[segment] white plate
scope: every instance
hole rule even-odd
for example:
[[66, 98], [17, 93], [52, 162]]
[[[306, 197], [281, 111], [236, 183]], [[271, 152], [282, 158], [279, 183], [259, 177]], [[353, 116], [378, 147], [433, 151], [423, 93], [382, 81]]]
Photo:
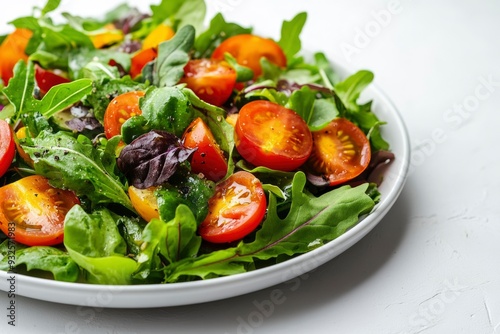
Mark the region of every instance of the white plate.
[[[282, 263], [250, 272], [231, 276], [199, 281], [157, 285], [111, 286], [61, 282], [15, 274], [16, 294], [36, 299], [67, 304], [97, 307], [122, 308], [144, 308], [185, 305], [212, 301], [241, 295], [269, 287], [286, 281], [312, 270], [340, 254], [360, 240], [380, 222], [395, 202], [403, 187], [407, 176], [410, 158], [409, 137], [403, 121], [396, 108], [380, 89], [371, 84], [363, 93], [363, 98], [373, 99], [373, 109], [379, 118], [387, 122], [382, 128], [383, 134], [396, 158], [384, 173], [384, 180], [379, 189], [382, 196], [381, 200], [375, 207], [373, 212], [344, 234], [321, 247]], [[12, 275], [0, 270], [0, 290], [9, 291], [8, 278]], [[348, 72], [336, 66], [337, 71], [342, 75]]]

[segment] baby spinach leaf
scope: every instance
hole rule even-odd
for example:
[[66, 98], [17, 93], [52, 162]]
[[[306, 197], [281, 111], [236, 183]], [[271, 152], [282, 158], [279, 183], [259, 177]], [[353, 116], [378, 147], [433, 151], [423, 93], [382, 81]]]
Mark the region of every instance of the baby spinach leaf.
[[[37, 138], [33, 138], [33, 143], [22, 146], [34, 161], [35, 172], [49, 178], [52, 185], [56, 187], [73, 190], [80, 196], [88, 197], [95, 205], [105, 203], [118, 203], [134, 212], [134, 210], [126, 192], [126, 187], [121, 181], [115, 170], [114, 159], [114, 152], [107, 151], [103, 152], [95, 148], [90, 139], [81, 135], [76, 138], [66, 132], [60, 132], [53, 134], [47, 131], [42, 131]], [[116, 145], [116, 140], [107, 142], [115, 145]]]
[[0, 244], [0, 270], [9, 271], [11, 267], [8, 262], [9, 258], [10, 243], [14, 243], [15, 247], [15, 267], [18, 268], [22, 265], [25, 265], [27, 271], [36, 270], [51, 272], [55, 280], [59, 281], [74, 282], [78, 280], [80, 272], [78, 265], [71, 259], [67, 253], [54, 247], [40, 246], [27, 247], [21, 244], [6, 239], [4, 242]]
[[126, 244], [119, 232], [117, 226], [117, 221], [118, 217], [106, 209], [100, 209], [88, 214], [78, 205], [75, 205], [66, 215], [64, 227], [64, 245], [70, 256], [86, 273], [88, 282], [99, 284], [128, 284], [131, 282], [132, 274], [137, 268], [137, 262], [126, 256], [127, 249]]

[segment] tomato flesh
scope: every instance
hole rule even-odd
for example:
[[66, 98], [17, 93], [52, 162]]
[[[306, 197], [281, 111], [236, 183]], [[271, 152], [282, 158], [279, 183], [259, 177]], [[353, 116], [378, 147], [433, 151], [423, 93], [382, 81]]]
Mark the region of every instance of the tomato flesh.
[[266, 58], [271, 62], [281, 67], [286, 67], [287, 63], [287, 60], [285, 55], [279, 44], [274, 41], [273, 40], [250, 34], [242, 34], [240, 35], [232, 36], [222, 42], [214, 51], [212, 55], [212, 59], [223, 60], [226, 52], [230, 53], [240, 65], [248, 67], [254, 71], [254, 78], [258, 77], [262, 72], [260, 61], [262, 57]]
[[216, 182], [223, 178], [226, 175], [228, 167], [226, 159], [223, 152], [220, 148], [209, 128], [201, 118], [196, 118], [187, 128], [182, 137], [183, 145], [188, 148], [197, 148], [197, 150], [192, 154], [190, 162], [191, 166], [191, 171], [194, 173], [201, 173], [208, 179]]
[[155, 218], [159, 218], [159, 212], [157, 200], [155, 193], [156, 187], [152, 187], [144, 189], [139, 189], [133, 186], [129, 186], [128, 192], [131, 202], [134, 208], [137, 212], [144, 220], [148, 222]]
[[241, 108], [235, 126], [235, 140], [237, 151], [247, 161], [256, 166], [262, 166], [281, 171], [292, 171], [301, 166], [308, 158], [312, 149], [312, 135], [306, 123], [297, 113], [278, 104], [268, 101], [261, 100], [250, 102]]
[[30, 246], [53, 245], [62, 243], [63, 239], [64, 221], [66, 213], [75, 205], [80, 203], [79, 199], [73, 192], [52, 187], [44, 176], [34, 175], [23, 178], [24, 179], [6, 185], [0, 188], [0, 229], [8, 236], [17, 242]]
[[54, 86], [64, 83], [70, 82], [70, 80], [51, 71], [44, 69], [37, 64], [35, 67], [35, 77], [36, 81], [41, 93], [45, 94]]
[[15, 145], [13, 133], [9, 125], [6, 121], [0, 119], [0, 177], [4, 175], [10, 167], [15, 155]]
[[215, 193], [209, 200], [209, 213], [199, 227], [198, 232], [204, 240], [214, 243], [227, 243], [242, 239], [257, 228], [264, 217], [266, 210], [266, 200], [264, 191], [260, 182], [253, 174], [245, 171], [241, 171], [233, 174], [228, 178], [216, 186]]
[[184, 77], [179, 81], [182, 83], [186, 83], [188, 88], [194, 91], [199, 98], [213, 105], [222, 106], [229, 98], [235, 86], [237, 74], [235, 70], [224, 61], [205, 59], [195, 59], [188, 62], [184, 69]]
[[322, 130], [313, 132], [313, 150], [307, 164], [313, 174], [318, 174], [324, 177], [328, 181], [331, 186], [337, 185], [348, 181], [358, 176], [367, 168], [371, 158], [371, 150], [369, 141], [361, 129], [351, 122], [343, 118], [337, 118], [324, 128]]
[[108, 139], [114, 136], [121, 134], [121, 128], [125, 121], [134, 116], [143, 114], [139, 106], [139, 99], [146, 94], [142, 91], [130, 91], [117, 96], [109, 104], [104, 115], [104, 128], [105, 134]]

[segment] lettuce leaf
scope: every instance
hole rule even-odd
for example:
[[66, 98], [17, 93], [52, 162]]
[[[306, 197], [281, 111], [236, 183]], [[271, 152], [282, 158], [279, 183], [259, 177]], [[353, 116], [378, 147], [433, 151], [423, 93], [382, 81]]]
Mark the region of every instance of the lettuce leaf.
[[175, 282], [183, 278], [192, 276], [203, 278], [240, 273], [246, 271], [246, 266], [256, 259], [266, 260], [280, 256], [291, 256], [307, 252], [324, 244], [336, 238], [342, 234], [349, 228], [356, 224], [361, 216], [371, 211], [375, 204], [372, 198], [366, 194], [368, 183], [352, 188], [346, 185], [316, 197], [304, 189], [306, 182], [306, 176], [301, 172], [297, 172], [294, 177], [292, 188], [292, 200], [289, 212], [284, 218], [278, 213], [276, 197], [270, 192], [267, 216], [252, 242], [242, 241], [235, 247], [209, 253], [193, 259], [184, 259], [165, 268], [166, 282]]

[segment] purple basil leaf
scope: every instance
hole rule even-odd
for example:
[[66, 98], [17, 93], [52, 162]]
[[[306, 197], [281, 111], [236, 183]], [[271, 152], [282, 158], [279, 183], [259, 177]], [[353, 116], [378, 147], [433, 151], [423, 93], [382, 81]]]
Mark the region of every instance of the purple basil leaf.
[[140, 136], [134, 140], [122, 150], [117, 160], [118, 168], [125, 174], [131, 185], [137, 188], [142, 189], [160, 185], [166, 182], [175, 172], [179, 163], [185, 162], [195, 150], [184, 147], [181, 143], [178, 137], [170, 133], [163, 131], [154, 130]]

